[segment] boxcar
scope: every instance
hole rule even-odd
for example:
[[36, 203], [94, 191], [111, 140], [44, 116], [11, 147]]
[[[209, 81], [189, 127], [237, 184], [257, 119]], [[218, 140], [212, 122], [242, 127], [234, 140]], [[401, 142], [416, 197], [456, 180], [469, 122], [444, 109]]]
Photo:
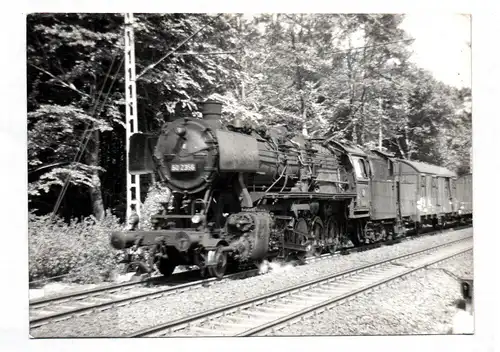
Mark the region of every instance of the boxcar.
[[453, 205], [454, 195], [454, 181], [456, 174], [444, 168], [426, 163], [404, 160], [400, 160], [399, 165], [400, 169], [399, 178], [401, 198], [401, 216], [412, 222], [419, 224], [431, 224], [435, 225], [440, 224], [454, 216], [455, 210]]

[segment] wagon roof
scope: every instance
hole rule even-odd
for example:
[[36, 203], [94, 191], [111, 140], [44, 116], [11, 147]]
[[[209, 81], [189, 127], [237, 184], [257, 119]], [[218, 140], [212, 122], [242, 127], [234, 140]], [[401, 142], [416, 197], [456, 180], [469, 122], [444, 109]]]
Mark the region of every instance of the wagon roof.
[[392, 153], [391, 153], [384, 151], [375, 149], [371, 149], [370, 151], [371, 153], [380, 157], [381, 155], [384, 158], [390, 158], [388, 159], [394, 158], [395, 155]]
[[443, 167], [438, 166], [426, 163], [413, 161], [403, 160], [399, 160], [402, 162], [414, 168], [417, 172], [421, 173], [430, 174], [447, 177], [457, 177], [456, 173], [447, 169]]
[[327, 141], [335, 144], [346, 152], [350, 154], [355, 154], [361, 156], [366, 156], [367, 154], [359, 147], [350, 142], [345, 140], [341, 140], [341, 141], [331, 138]]
[[472, 173], [470, 172], [469, 172], [462, 174], [458, 175], [457, 179], [458, 177], [458, 179], [465, 178], [472, 178]]

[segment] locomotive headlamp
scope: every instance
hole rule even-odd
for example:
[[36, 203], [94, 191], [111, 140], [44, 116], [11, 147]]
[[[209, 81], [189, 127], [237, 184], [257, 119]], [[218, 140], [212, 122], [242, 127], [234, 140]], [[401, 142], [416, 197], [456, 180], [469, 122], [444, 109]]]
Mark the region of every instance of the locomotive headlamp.
[[177, 127], [175, 131], [177, 135], [179, 135], [181, 137], [185, 136], [186, 132], [186, 128], [182, 126], [178, 126], [180, 127]]
[[201, 222], [203, 218], [202, 217], [201, 215], [197, 214], [195, 215], [191, 218], [191, 220], [193, 224], [197, 224]]

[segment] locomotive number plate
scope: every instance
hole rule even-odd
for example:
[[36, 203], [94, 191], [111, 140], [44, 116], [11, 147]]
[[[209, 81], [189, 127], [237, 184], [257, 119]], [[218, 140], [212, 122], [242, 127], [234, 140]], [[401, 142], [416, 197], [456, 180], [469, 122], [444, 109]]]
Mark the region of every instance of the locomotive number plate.
[[171, 167], [171, 171], [174, 172], [192, 172], [196, 171], [196, 165], [193, 163], [186, 163], [184, 164], [172, 164]]

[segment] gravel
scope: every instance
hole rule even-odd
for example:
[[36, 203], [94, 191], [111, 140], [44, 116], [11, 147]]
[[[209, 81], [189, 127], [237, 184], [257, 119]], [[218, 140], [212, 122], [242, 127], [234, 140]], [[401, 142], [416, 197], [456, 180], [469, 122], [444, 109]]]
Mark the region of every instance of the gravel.
[[[49, 298], [55, 296], [77, 292], [99, 287], [104, 287], [113, 284], [130, 281], [130, 280], [134, 273], [125, 273], [127, 274], [116, 275], [113, 280], [96, 284], [81, 284], [77, 283], [55, 282], [50, 282], [40, 286], [40, 287], [29, 288], [29, 296], [30, 300], [45, 298]], [[191, 270], [191, 268], [186, 266], [179, 266], [174, 270], [173, 274], [179, 274]]]
[[473, 254], [471, 253], [464, 257], [459, 260], [448, 261], [444, 262], [431, 266], [434, 269], [444, 269], [459, 278], [469, 278], [473, 277]]
[[353, 300], [340, 305], [320, 314], [315, 317], [307, 318], [299, 323], [276, 332], [274, 336], [307, 335], [384, 335], [417, 334], [447, 334], [450, 330], [453, 317], [457, 310], [454, 305], [455, 300], [461, 298], [460, 284], [453, 278], [442, 270], [435, 270], [436, 267], [446, 268], [459, 277], [464, 273], [472, 276], [472, 254], [466, 254], [436, 266], [432, 269], [419, 271], [393, 283], [377, 291], [364, 294]]
[[99, 285], [93, 284], [85, 284], [65, 283], [55, 282], [53, 283], [49, 283], [40, 288], [29, 289], [29, 296], [30, 300], [37, 299], [49, 296], [56, 296], [62, 294], [73, 292], [77, 292], [97, 287]]
[[31, 334], [35, 337], [110, 337], [123, 336], [154, 325], [177, 319], [203, 311], [277, 290], [302, 282], [307, 281], [335, 272], [342, 271], [397, 255], [403, 254], [434, 245], [472, 235], [472, 228], [458, 231], [423, 237], [393, 245], [344, 256], [338, 256], [297, 267], [285, 266], [264, 275], [238, 280], [229, 280], [206, 287], [201, 287], [173, 296], [165, 297], [133, 304], [128, 306], [116, 308], [46, 325], [32, 330]]

